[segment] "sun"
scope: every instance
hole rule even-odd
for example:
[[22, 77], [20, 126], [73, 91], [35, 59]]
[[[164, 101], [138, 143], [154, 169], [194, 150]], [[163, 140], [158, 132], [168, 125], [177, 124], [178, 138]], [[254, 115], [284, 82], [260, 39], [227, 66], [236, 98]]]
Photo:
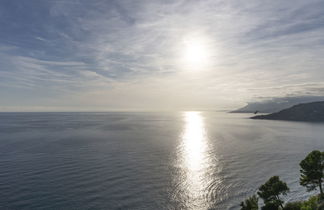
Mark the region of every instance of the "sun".
[[190, 70], [202, 70], [208, 66], [210, 64], [211, 60], [211, 55], [210, 48], [207, 41], [201, 37], [190, 37], [184, 39], [182, 49], [183, 49], [182, 54], [181, 62], [183, 67]]

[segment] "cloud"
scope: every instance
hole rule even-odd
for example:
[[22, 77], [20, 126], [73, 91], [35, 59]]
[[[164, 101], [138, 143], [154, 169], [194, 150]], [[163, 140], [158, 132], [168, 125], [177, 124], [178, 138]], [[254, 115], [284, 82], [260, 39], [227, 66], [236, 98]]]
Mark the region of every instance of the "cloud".
[[[106, 109], [131, 108], [161, 108], [189, 109], [233, 107], [259, 97], [271, 97], [293, 95], [319, 95], [323, 89], [322, 81], [324, 77], [322, 56], [324, 52], [324, 2], [315, 0], [307, 1], [271, 1], [261, 2], [256, 0], [240, 1], [211, 0], [195, 1], [135, 1], [71, 0], [39, 1], [35, 0], [25, 4], [14, 2], [0, 2], [1, 23], [0, 42], [0, 96], [8, 99], [5, 105], [14, 107], [18, 103], [38, 107], [75, 107], [83, 104], [85, 108], [90, 109], [99, 106]], [[200, 72], [186, 72], [179, 62], [181, 55], [183, 38], [195, 35], [208, 41], [209, 48], [213, 50], [212, 65]], [[29, 96], [36, 103], [28, 102], [21, 95]]]

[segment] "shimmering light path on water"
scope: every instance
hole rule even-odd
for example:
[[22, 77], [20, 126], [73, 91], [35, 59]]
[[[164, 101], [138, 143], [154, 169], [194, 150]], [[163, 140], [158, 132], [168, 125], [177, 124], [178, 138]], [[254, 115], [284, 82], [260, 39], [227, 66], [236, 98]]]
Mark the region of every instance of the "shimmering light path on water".
[[217, 177], [211, 177], [211, 174], [209, 173], [209, 169], [213, 168], [210, 154], [208, 152], [208, 147], [209, 145], [207, 132], [205, 125], [204, 118], [200, 112], [184, 112], [183, 115], [184, 127], [183, 132], [181, 136], [181, 141], [179, 145], [179, 151], [178, 153], [179, 163], [184, 171], [183, 176], [177, 179], [181, 181], [180, 187], [182, 185], [184, 194], [179, 194], [182, 198], [184, 204], [186, 208], [191, 209], [208, 209], [210, 203], [206, 199], [205, 193], [207, 189], [208, 185], [212, 180], [216, 180]]

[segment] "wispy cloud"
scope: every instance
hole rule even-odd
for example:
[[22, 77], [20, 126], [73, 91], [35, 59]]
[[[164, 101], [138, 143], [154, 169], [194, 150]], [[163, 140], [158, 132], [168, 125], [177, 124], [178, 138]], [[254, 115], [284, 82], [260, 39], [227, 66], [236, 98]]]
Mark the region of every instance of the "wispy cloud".
[[[150, 108], [174, 108], [178, 109], [219, 108], [230, 106], [238, 106], [244, 102], [262, 97], [274, 97], [292, 95], [322, 95], [324, 73], [322, 69], [324, 65], [324, 2], [319, 0], [303, 1], [271, 1], [261, 2], [256, 0], [242, 1], [209, 0], [197, 1], [112, 1], [58, 0], [48, 1], [32, 0], [27, 2], [15, 1], [1, 1], [0, 6], [0, 95], [7, 102], [0, 102], [2, 107], [26, 104], [31, 107], [74, 107], [82, 105], [87, 109]], [[194, 34], [204, 38], [213, 52], [211, 65], [202, 72], [186, 72], [179, 64], [183, 39]], [[33, 100], [27, 103], [27, 98], [21, 96], [27, 96]]]

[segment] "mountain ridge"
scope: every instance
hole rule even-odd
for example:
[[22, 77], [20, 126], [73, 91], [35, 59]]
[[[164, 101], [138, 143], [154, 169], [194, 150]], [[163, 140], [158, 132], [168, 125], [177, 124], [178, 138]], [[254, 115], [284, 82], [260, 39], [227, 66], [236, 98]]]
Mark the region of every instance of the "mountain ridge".
[[257, 111], [261, 113], [271, 113], [278, 112], [284, 109], [286, 109], [298, 104], [304, 103], [308, 103], [318, 101], [324, 101], [324, 97], [322, 96], [290, 96], [288, 97], [277, 97], [266, 100], [253, 102], [248, 102], [246, 106], [243, 107], [230, 112], [231, 113], [253, 113]]
[[295, 121], [316, 122], [324, 122], [324, 101], [315, 101], [317, 102], [304, 103], [298, 104], [286, 109], [281, 110], [281, 111], [266, 115], [260, 115], [252, 117], [250, 118], [253, 119], [259, 119], [278, 120]]

